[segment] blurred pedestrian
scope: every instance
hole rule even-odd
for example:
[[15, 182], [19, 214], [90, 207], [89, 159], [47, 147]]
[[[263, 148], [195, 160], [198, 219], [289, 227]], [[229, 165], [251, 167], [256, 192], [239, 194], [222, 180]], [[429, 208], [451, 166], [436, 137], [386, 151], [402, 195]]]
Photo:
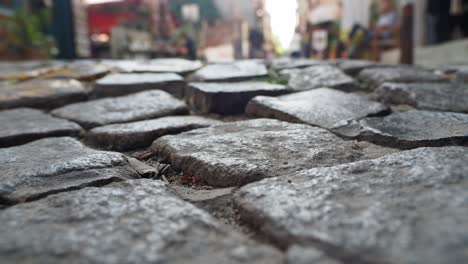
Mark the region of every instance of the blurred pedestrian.
[[196, 60], [197, 58], [197, 47], [196, 43], [194, 39], [190, 34], [184, 33], [185, 43], [186, 48], [187, 52], [187, 58], [191, 60]]
[[297, 27], [294, 34], [293, 38], [290, 45], [291, 57], [295, 58], [299, 58], [302, 57], [302, 35], [300, 30], [299, 27]]

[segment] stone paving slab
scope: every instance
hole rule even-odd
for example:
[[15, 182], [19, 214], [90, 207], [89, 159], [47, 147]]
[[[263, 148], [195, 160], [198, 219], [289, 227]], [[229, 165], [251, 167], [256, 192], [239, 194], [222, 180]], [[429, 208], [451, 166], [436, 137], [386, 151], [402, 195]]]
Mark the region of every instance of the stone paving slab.
[[35, 140], [46, 137], [71, 136], [78, 136], [81, 131], [81, 127], [77, 124], [66, 120], [55, 118], [39, 110], [24, 108], [17, 108], [19, 109], [0, 111], [0, 147], [8, 147], [23, 144]]
[[412, 110], [405, 112], [397, 112], [385, 117], [378, 117], [366, 118], [359, 121], [349, 121], [337, 126], [332, 130], [336, 133], [351, 138], [373, 142], [384, 145], [405, 149], [428, 146], [461, 145], [468, 145], [468, 114], [464, 114], [447, 112], [436, 112], [417, 110]]
[[240, 81], [251, 80], [257, 78], [264, 77], [268, 76], [268, 71], [266, 67], [262, 62], [255, 60], [247, 60], [243, 61], [229, 62], [222, 63], [218, 63], [207, 65], [197, 71], [189, 78], [193, 81], [218, 82], [227, 81], [225, 82], [236, 81]]
[[12, 80], [23, 81], [32, 79], [52, 72], [59, 69], [63, 66], [63, 62], [57, 61], [27, 61], [25, 62], [0, 62], [0, 80]]
[[142, 121], [124, 124], [118, 124], [100, 127], [92, 129], [86, 136], [86, 142], [94, 146], [98, 146], [102, 148], [120, 151], [124, 151], [133, 150], [150, 146], [154, 140], [165, 135], [175, 134], [199, 128], [202, 128], [217, 124], [221, 124], [223, 122], [203, 117], [193, 116], [176, 116], [174, 117], [167, 117], [151, 120]]
[[371, 68], [375, 68], [392, 67], [391, 65], [387, 65], [373, 61], [363, 60], [349, 60], [346, 59], [342, 60], [338, 60], [337, 65], [338, 68], [348, 75], [351, 76], [355, 77], [359, 75], [359, 73], [365, 69]]
[[0, 184], [0, 204], [8, 204], [37, 199], [51, 194], [93, 185], [99, 185], [119, 179], [136, 178], [140, 176], [128, 164], [125, 156], [118, 153], [98, 151], [86, 147], [75, 139], [67, 137], [60, 138], [50, 138], [38, 140], [22, 146], [0, 149]]
[[114, 96], [120, 96], [148, 90], [162, 90], [171, 94], [177, 97], [184, 97], [185, 81], [181, 76], [173, 73], [143, 73], [141, 74], [114, 74], [108, 75], [96, 81], [93, 88], [93, 92], [97, 97]]
[[346, 263], [339, 260], [335, 259], [328, 256], [323, 252], [315, 248], [311, 247], [307, 247], [298, 245], [294, 245], [288, 249], [287, 254], [287, 264], [342, 264]]
[[399, 83], [383, 83], [375, 92], [377, 98], [387, 104], [406, 105], [412, 106], [418, 109], [422, 109], [439, 111], [462, 112], [468, 113], [468, 86], [452, 84], [432, 83], [415, 83], [411, 84]]
[[195, 263], [199, 264], [240, 263], [278, 264], [283, 262], [282, 254], [270, 247], [259, 245], [220, 224], [207, 213], [175, 196], [163, 183], [150, 180], [136, 180], [118, 183], [114, 183], [100, 188], [89, 188], [50, 196], [42, 200], [12, 207], [0, 212], [1, 227], [0, 250], [2, 261], [10, 263], [148, 263]]
[[398, 66], [400, 67], [376, 68], [366, 69], [362, 71], [358, 76], [358, 80], [362, 88], [369, 90], [374, 90], [384, 83], [390, 82], [397, 83], [441, 83], [450, 81], [446, 76], [437, 74], [431, 71], [414, 67], [406, 66]]
[[274, 69], [279, 71], [289, 69], [295, 69], [304, 68], [312, 66], [323, 65], [332, 65], [337, 64], [331, 61], [324, 61], [314, 60], [303, 58], [293, 59], [295, 58], [278, 58], [280, 59], [275, 59], [271, 61], [270, 66]]
[[251, 100], [246, 109], [247, 114], [254, 117], [273, 118], [289, 122], [304, 123], [325, 128], [332, 128], [336, 123], [344, 120], [357, 119], [363, 118], [367, 116], [380, 114], [390, 111], [387, 107], [381, 103], [373, 102], [363, 96], [343, 92], [327, 88], [320, 88], [314, 90], [276, 97], [258, 96]]
[[69, 78], [76, 79], [82, 81], [86, 81], [90, 82], [102, 77], [110, 73], [114, 69], [112, 66], [104, 64], [98, 61], [94, 60], [79, 60], [69, 63], [65, 63], [63, 66], [41, 76], [41, 78]]
[[381, 156], [394, 151], [393, 149], [382, 148], [371, 144], [343, 140], [324, 129], [316, 128], [306, 125], [288, 123], [270, 119], [257, 119], [212, 126], [208, 128], [199, 129], [173, 136], [165, 136], [155, 141], [151, 148], [156, 155], [169, 162], [177, 169], [181, 170], [187, 175], [201, 178], [211, 185], [225, 187], [238, 186], [265, 178], [290, 174], [303, 169], [328, 166]]
[[153, 91], [147, 91], [121, 97], [101, 99], [82, 103], [73, 104], [57, 109], [51, 112], [56, 116], [74, 121], [80, 124], [85, 128], [89, 128], [111, 124], [138, 121], [172, 115], [187, 114], [188, 110], [186, 104], [182, 101], [177, 99], [164, 91], [155, 90]]
[[89, 91], [80, 82], [72, 79], [36, 79], [6, 86], [0, 87], [0, 109], [8, 109], [20, 107], [27, 107], [45, 109], [51, 109], [72, 103], [87, 100]]
[[249, 101], [256, 96], [261, 95], [275, 96], [290, 93], [291, 91], [282, 85], [268, 83], [266, 82], [241, 82], [237, 83], [192, 83], [187, 87], [186, 94], [186, 100], [190, 107], [196, 111], [202, 113], [213, 113], [227, 115], [243, 114]]
[[175, 73], [184, 75], [197, 70], [204, 65], [199, 61], [193, 61], [184, 59], [176, 58], [162, 58], [164, 59], [140, 60], [132, 60], [110, 61], [112, 60], [105, 61], [105, 63], [119, 68], [121, 72], [134, 73]]
[[295, 70], [289, 71], [289, 78], [288, 87], [296, 91], [303, 91], [326, 87], [327, 88], [334, 88], [340, 90], [347, 91], [351, 91], [356, 90], [355, 80], [341, 71], [341, 70], [334, 66], [326, 65], [319, 65], [310, 67], [300, 70]]
[[340, 254], [355, 255], [356, 259], [344, 263], [361, 263], [358, 259], [365, 260], [369, 263], [426, 263], [430, 264], [449, 263], [466, 263], [468, 259], [466, 244], [468, 237], [468, 227], [465, 223], [468, 218], [468, 193], [466, 189], [468, 182], [468, 148], [460, 147], [446, 147], [444, 148], [423, 148], [390, 155], [374, 160], [364, 161], [327, 168], [318, 168], [303, 172], [297, 175], [287, 175], [255, 183], [242, 188], [234, 197], [244, 221], [259, 224], [262, 231], [270, 236], [274, 242], [288, 245], [296, 243], [324, 248], [332, 257]]

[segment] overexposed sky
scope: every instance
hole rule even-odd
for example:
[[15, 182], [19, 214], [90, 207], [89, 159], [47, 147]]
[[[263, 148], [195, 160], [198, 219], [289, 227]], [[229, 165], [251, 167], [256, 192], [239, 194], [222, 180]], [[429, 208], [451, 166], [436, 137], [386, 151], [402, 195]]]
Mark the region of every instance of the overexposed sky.
[[294, 35], [295, 29], [297, 22], [297, 1], [293, 0], [266, 0], [266, 11], [270, 14], [271, 18], [271, 23], [273, 34], [279, 41], [283, 49], [288, 49]]

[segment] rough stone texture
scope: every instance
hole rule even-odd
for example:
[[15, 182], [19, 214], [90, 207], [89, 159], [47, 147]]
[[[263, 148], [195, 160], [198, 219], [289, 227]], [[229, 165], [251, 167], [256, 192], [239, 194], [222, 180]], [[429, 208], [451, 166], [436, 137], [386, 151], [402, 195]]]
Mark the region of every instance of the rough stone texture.
[[453, 84], [416, 83], [412, 84], [396, 83], [383, 83], [375, 92], [377, 98], [386, 103], [391, 104], [404, 104], [413, 106], [419, 109], [423, 109], [440, 111], [461, 112], [468, 112], [468, 86], [457, 85]]
[[325, 128], [331, 128], [338, 122], [345, 120], [358, 119], [371, 115], [376, 115], [390, 111], [385, 105], [375, 102], [373, 102], [362, 96], [347, 93], [327, 88], [321, 88], [314, 90], [286, 95], [275, 98], [262, 96], [256, 97], [250, 101], [246, 109], [246, 113], [255, 117], [273, 118], [285, 121], [304, 123]]
[[37, 110], [25, 108], [19, 108], [19, 109], [0, 111], [0, 147], [8, 147], [23, 144], [38, 139], [46, 137], [69, 136], [78, 136], [82, 128], [79, 125], [69, 121], [56, 118]]
[[296, 91], [303, 91], [325, 87], [329, 88], [333, 88], [346, 91], [351, 91], [356, 89], [354, 79], [343, 73], [341, 70], [334, 66], [326, 65], [319, 65], [310, 67], [300, 70], [295, 70], [290, 72], [290, 77], [288, 87]]
[[152, 91], [148, 91], [121, 97], [103, 99], [70, 105], [54, 110], [52, 113], [57, 116], [77, 122], [87, 128], [106, 125], [110, 124], [121, 123], [151, 119], [170, 115], [187, 114], [188, 110], [184, 102], [177, 99], [163, 91], [156, 90]]
[[180, 169], [187, 175], [199, 177], [205, 180], [208, 184], [225, 187], [243, 185], [264, 178], [290, 174], [303, 169], [335, 165], [370, 158], [379, 157], [394, 150], [382, 148], [368, 143], [361, 144], [351, 141], [345, 141], [325, 130], [306, 125], [294, 124], [268, 119], [258, 119], [213, 126], [188, 132], [173, 136], [165, 136], [155, 141], [152, 146], [153, 152], [163, 159], [169, 161], [176, 169]]
[[290, 264], [344, 264], [344, 262], [331, 258], [323, 252], [312, 247], [304, 247], [299, 245], [295, 245], [288, 249], [287, 254], [287, 263]]
[[388, 82], [399, 83], [434, 83], [447, 82], [448, 80], [445, 76], [437, 74], [427, 70], [406, 66], [401, 66], [399, 67], [377, 68], [365, 69], [358, 75], [358, 79], [364, 89], [370, 90], [374, 90], [378, 88], [381, 84]]
[[283, 262], [282, 254], [270, 247], [259, 245], [217, 223], [209, 214], [182, 200], [172, 193], [163, 183], [149, 180], [135, 180], [119, 183], [114, 183], [101, 188], [90, 188], [51, 196], [42, 200], [9, 208], [0, 213], [1, 226], [0, 251], [2, 262], [15, 263], [143, 263], [195, 263], [199, 264], [240, 263], [278, 264]]
[[84, 81], [93, 81], [106, 75], [111, 72], [114, 68], [108, 65], [99, 62], [95, 60], [78, 60], [63, 65], [55, 70], [45, 74], [41, 76], [42, 78], [46, 77], [51, 78], [70, 78], [79, 80]]
[[228, 115], [243, 114], [249, 101], [256, 96], [261, 95], [265, 95], [272, 96], [281, 95], [291, 92], [284, 85], [272, 84], [264, 82], [241, 82], [239, 83], [191, 83], [186, 90], [186, 100], [191, 108], [198, 112], [205, 113], [214, 113]]
[[363, 70], [369, 68], [386, 67], [390, 67], [389, 65], [381, 64], [373, 61], [361, 60], [339, 60], [337, 64], [338, 68], [339, 68], [345, 73], [351, 76], [356, 77]]
[[212, 64], [205, 66], [196, 72], [191, 76], [191, 80], [196, 81], [206, 81], [210, 82], [229, 81], [240, 81], [249, 80], [261, 77], [265, 77], [268, 75], [268, 71], [265, 65], [259, 61], [253, 60], [244, 60], [246, 61], [241, 61], [221, 63]]
[[22, 81], [32, 79], [52, 72], [59, 69], [63, 66], [63, 62], [55, 61], [34, 61], [16, 62], [0, 62], [0, 80], [13, 80]]
[[55, 193], [78, 188], [106, 183], [118, 179], [133, 178], [138, 177], [137, 173], [127, 165], [127, 160], [122, 154], [110, 152], [97, 151], [86, 147], [73, 138], [63, 137], [65, 138], [51, 138], [39, 140], [22, 146], [0, 149], [0, 183], [0, 203], [7, 204], [37, 199]]
[[19, 107], [28, 107], [46, 109], [51, 109], [62, 106], [67, 104], [85, 100], [88, 98], [88, 92], [82, 84], [78, 81], [70, 79], [38, 79], [2, 87], [0, 90], [0, 109], [9, 109]]
[[165, 58], [163, 59], [156, 59], [145, 61], [137, 61], [133, 60], [129, 61], [108, 61], [105, 63], [118, 67], [122, 72], [145, 73], [143, 72], [162, 73], [169, 73], [186, 74], [195, 71], [204, 65], [199, 61], [193, 61], [177, 58]]
[[168, 117], [150, 120], [124, 124], [118, 124], [95, 128], [90, 131], [86, 137], [86, 141], [92, 145], [102, 147], [108, 149], [122, 151], [133, 150], [150, 146], [154, 140], [164, 135], [175, 134], [199, 128], [202, 128], [221, 123], [220, 121], [202, 117], [192, 116], [179, 116], [175, 117]]
[[274, 59], [271, 63], [271, 67], [277, 70], [282, 71], [280, 70], [292, 69], [305, 68], [310, 66], [323, 65], [329, 65], [334, 64], [333, 62], [329, 61], [322, 61], [312, 60], [304, 58], [297, 59], [291, 58], [286, 58], [288, 57], [284, 58]]
[[151, 73], [143, 73], [141, 74], [112, 74], [98, 80], [94, 85], [93, 92], [97, 96], [120, 96], [143, 91], [150, 90], [163, 90], [177, 97], [184, 97], [185, 81], [181, 76], [173, 73], [163, 73], [159, 74]]
[[254, 223], [261, 223], [261, 230], [279, 244], [288, 245], [297, 243], [319, 247], [330, 255], [342, 258], [354, 256], [354, 260], [348, 259], [344, 263], [360, 263], [357, 259], [365, 260], [371, 263], [426, 263], [430, 264], [449, 263], [466, 263], [468, 259], [466, 248], [468, 237], [468, 227], [465, 223], [468, 218], [468, 193], [466, 189], [468, 182], [468, 148], [460, 147], [447, 147], [445, 148], [423, 148], [390, 155], [374, 160], [364, 161], [327, 168], [319, 168], [292, 175], [266, 180], [246, 186], [239, 191], [234, 198], [244, 220]]
[[426, 146], [463, 145], [468, 144], [468, 114], [463, 114], [447, 112], [435, 112], [415, 110], [404, 112], [397, 112], [385, 117], [380, 117], [366, 118], [362, 120], [345, 122], [336, 126], [333, 130], [336, 133], [347, 137], [374, 142], [380, 144], [405, 149]]

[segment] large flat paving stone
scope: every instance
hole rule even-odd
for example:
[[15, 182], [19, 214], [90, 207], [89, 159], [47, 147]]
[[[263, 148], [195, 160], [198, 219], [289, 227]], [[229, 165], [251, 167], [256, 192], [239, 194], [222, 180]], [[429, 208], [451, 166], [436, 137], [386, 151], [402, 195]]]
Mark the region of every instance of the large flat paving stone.
[[119, 68], [121, 72], [134, 73], [175, 73], [184, 75], [197, 70], [204, 65], [199, 61], [193, 61], [184, 59], [176, 58], [162, 58], [164, 59], [140, 60], [141, 61], [135, 60], [113, 61], [106, 61], [107, 64], [115, 66]]
[[270, 119], [257, 119], [212, 126], [208, 128], [199, 129], [172, 136], [165, 136], [155, 141], [151, 147], [152, 151], [164, 160], [169, 161], [176, 169], [180, 169], [187, 175], [203, 178], [209, 185], [228, 187], [242, 185], [265, 178], [290, 174], [303, 169], [335, 165], [370, 158], [378, 157], [394, 150], [383, 148], [367, 143], [362, 145], [357, 142], [344, 140], [323, 129], [300, 124], [293, 124]]
[[359, 73], [365, 69], [371, 68], [386, 67], [391, 67], [388, 65], [382, 64], [374, 61], [362, 60], [356, 60], [342, 59], [344, 60], [339, 60], [337, 64], [338, 68], [342, 70], [342, 71], [350, 76], [351, 76], [355, 77], [359, 75]]
[[238, 83], [192, 83], [187, 87], [186, 94], [186, 100], [190, 107], [196, 111], [202, 113], [213, 113], [227, 115], [243, 114], [249, 101], [256, 96], [261, 95], [276, 96], [292, 92], [283, 85], [273, 84], [265, 82], [240, 82]]
[[154, 90], [120, 97], [102, 99], [69, 105], [52, 111], [53, 114], [59, 117], [71, 120], [76, 122], [87, 128], [118, 123], [123, 123], [148, 119], [152, 119], [165, 116], [172, 115], [186, 114], [188, 111], [186, 104], [182, 101], [177, 99], [164, 91]]
[[447, 112], [436, 112], [417, 110], [413, 110], [405, 112], [397, 112], [385, 117], [378, 117], [366, 118], [359, 121], [349, 121], [336, 126], [333, 130], [336, 133], [351, 138], [370, 141], [380, 144], [404, 149], [427, 146], [464, 145], [468, 144], [468, 114], [464, 114]]
[[115, 68], [109, 65], [104, 64], [96, 60], [80, 60], [72, 62], [64, 63], [59, 67], [55, 70], [40, 76], [43, 78], [69, 78], [76, 79], [82, 81], [86, 81], [90, 82], [100, 78], [110, 73]]
[[93, 88], [93, 92], [97, 97], [112, 96], [120, 96], [148, 90], [163, 90], [177, 97], [184, 97], [185, 81], [181, 76], [173, 73], [151, 73], [133, 74], [129, 73], [125, 74], [119, 73], [108, 75], [98, 80], [97, 80]]
[[254, 60], [246, 60], [242, 61], [219, 63], [207, 65], [197, 71], [191, 76], [191, 80], [196, 81], [216, 82], [227, 81], [240, 81], [249, 80], [261, 77], [265, 77], [268, 75], [268, 71], [265, 65], [261, 62]]
[[411, 83], [407, 84], [403, 83], [383, 83], [375, 92], [378, 99], [388, 104], [405, 105], [409, 105], [418, 109], [422, 109], [439, 111], [462, 112], [468, 112], [468, 86], [452, 84], [432, 83]]
[[287, 254], [287, 264], [342, 264], [346, 263], [334, 258], [329, 257], [327, 254], [313, 247], [302, 246], [298, 245], [293, 245], [288, 249]]
[[434, 83], [449, 82], [446, 76], [437, 74], [431, 71], [407, 66], [399, 66], [401, 67], [374, 68], [366, 69], [360, 72], [358, 76], [358, 80], [363, 88], [369, 90], [374, 90], [384, 83], [390, 82], [397, 83]]
[[65, 120], [53, 117], [50, 115], [38, 110], [25, 108], [19, 108], [17, 109], [0, 111], [0, 147], [8, 147], [23, 144], [38, 139], [46, 137], [71, 136], [77, 136], [81, 133], [81, 128], [78, 124]]
[[290, 58], [286, 57], [284, 58], [280, 58], [274, 59], [271, 61], [270, 66], [274, 69], [279, 71], [289, 69], [297, 69], [304, 68], [312, 66], [321, 65], [331, 65], [336, 64], [332, 61], [327, 61], [313, 60], [305, 58]]
[[128, 165], [126, 157], [118, 153], [98, 151], [88, 148], [75, 139], [67, 137], [42, 139], [22, 146], [0, 149], [0, 183], [0, 203], [8, 204], [37, 199], [58, 192], [106, 183], [119, 179], [135, 178], [139, 175]]
[[118, 124], [105, 126], [92, 129], [86, 136], [86, 140], [89, 144], [103, 148], [112, 150], [123, 151], [133, 150], [150, 146], [152, 142], [161, 136], [175, 134], [199, 128], [203, 128], [213, 125], [222, 123], [221, 121], [197, 116], [176, 116], [172, 117], [167, 117], [156, 119], [123, 124]]
[[10, 81], [14, 80], [19, 81], [23, 81], [33, 79], [55, 71], [59, 69], [63, 66], [63, 63], [58, 61], [27, 61], [23, 62], [0, 62], [0, 80], [6, 80]]
[[298, 174], [268, 179], [243, 187], [233, 198], [240, 209], [241, 217], [246, 221], [258, 224], [260, 229], [274, 241], [285, 246], [297, 243], [321, 248], [332, 256], [355, 256], [355, 260], [349, 259], [345, 263], [426, 263], [430, 264], [449, 263], [467, 263], [468, 253], [466, 249], [468, 237], [468, 227], [465, 223], [468, 218], [468, 193], [466, 189], [468, 182], [468, 148], [460, 147], [446, 147], [442, 148], [423, 148], [389, 155], [378, 159], [358, 162], [327, 168], [316, 168]]
[[72, 103], [87, 100], [89, 92], [79, 81], [71, 79], [38, 79], [36, 80], [26, 81], [11, 85], [0, 87], [0, 109], [8, 109], [20, 107], [27, 107], [45, 109], [51, 109]]
[[0, 254], [4, 263], [104, 263], [108, 264], [127, 263], [193, 263], [197, 264], [240, 263], [278, 264], [283, 262], [281, 253], [270, 247], [259, 245], [220, 224], [206, 212], [179, 198], [161, 182], [149, 180], [135, 180], [111, 184], [100, 188], [89, 188], [50, 196], [41, 200], [12, 207], [0, 212], [1, 227]]
[[304, 123], [325, 128], [331, 128], [337, 123], [344, 120], [359, 119], [367, 116], [380, 114], [390, 111], [384, 104], [371, 101], [367, 98], [359, 95], [351, 94], [327, 88], [321, 88], [313, 90], [276, 97], [258, 96], [251, 100], [246, 108], [246, 112], [249, 116], [278, 119], [283, 121]]
[[356, 89], [356, 87], [354, 79], [344, 73], [338, 68], [334, 66], [326, 65], [318, 65], [299, 70], [295, 70], [289, 71], [289, 78], [288, 87], [296, 91], [303, 91], [326, 87], [329, 88], [333, 88], [345, 91], [351, 91]]

